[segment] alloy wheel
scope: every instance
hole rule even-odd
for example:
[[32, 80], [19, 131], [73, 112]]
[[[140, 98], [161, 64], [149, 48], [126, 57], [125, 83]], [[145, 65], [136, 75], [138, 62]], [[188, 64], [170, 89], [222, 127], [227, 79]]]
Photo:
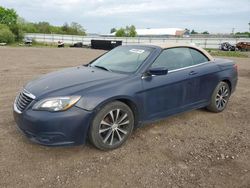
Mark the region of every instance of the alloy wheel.
[[100, 123], [99, 128], [99, 134], [101, 138], [103, 143], [106, 144], [110, 145], [110, 146], [118, 144], [123, 141], [123, 140], [129, 132], [130, 127], [130, 123], [128, 115], [126, 112], [120, 109], [115, 109], [110, 111], [106, 114]]
[[229, 97], [229, 92], [228, 88], [224, 85], [222, 85], [218, 91], [217, 95], [216, 96], [216, 106], [218, 110], [220, 110], [224, 109], [228, 101]]

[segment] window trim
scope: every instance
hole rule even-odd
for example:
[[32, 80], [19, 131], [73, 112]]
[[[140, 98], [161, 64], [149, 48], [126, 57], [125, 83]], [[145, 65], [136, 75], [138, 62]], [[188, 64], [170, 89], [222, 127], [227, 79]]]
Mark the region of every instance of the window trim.
[[168, 73], [176, 72], [179, 71], [191, 68], [206, 64], [211, 63], [211, 61], [209, 61], [202, 63], [198, 64], [185, 67], [181, 68], [168, 71]]
[[[206, 61], [208, 62], [201, 63], [199, 64], [186, 67], [173, 70], [169, 71], [168, 72], [167, 74], [176, 72], [184, 70], [195, 67], [200, 66], [202, 65], [211, 63], [213, 61]], [[144, 75], [143, 74], [141, 78], [144, 79], [148, 77]], [[151, 77], [154, 77], [158, 75], [156, 75], [151, 75]]]

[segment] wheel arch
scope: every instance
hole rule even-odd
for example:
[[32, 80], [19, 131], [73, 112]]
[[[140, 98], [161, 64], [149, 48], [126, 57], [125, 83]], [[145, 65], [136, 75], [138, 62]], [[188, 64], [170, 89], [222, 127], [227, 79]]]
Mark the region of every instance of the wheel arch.
[[220, 81], [227, 83], [229, 87], [231, 93], [232, 89], [232, 84], [230, 80], [228, 79], [224, 79]]
[[96, 112], [100, 110], [101, 108], [109, 103], [116, 101], [122, 102], [123, 103], [127, 105], [131, 110], [133, 112], [135, 124], [134, 126], [135, 128], [139, 125], [139, 121], [140, 117], [138, 106], [136, 102], [129, 97], [123, 96], [116, 96], [118, 97], [114, 97], [106, 100], [99, 104], [95, 109]]
[[139, 122], [139, 111], [137, 105], [132, 101], [128, 99], [124, 98], [119, 98], [121, 99], [117, 99], [115, 100], [125, 103], [128, 107], [129, 105], [129, 107], [132, 111], [134, 115], [135, 127], [137, 127]]

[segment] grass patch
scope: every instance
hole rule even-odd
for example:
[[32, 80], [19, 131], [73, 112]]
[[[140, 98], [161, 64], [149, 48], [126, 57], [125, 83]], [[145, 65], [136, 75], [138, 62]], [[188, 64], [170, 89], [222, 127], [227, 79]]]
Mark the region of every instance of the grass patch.
[[247, 58], [248, 56], [248, 55], [242, 52], [236, 51], [224, 51], [211, 49], [207, 49], [208, 52], [213, 56], [218, 56], [233, 57], [240, 57]]
[[[14, 47], [35, 47], [44, 48], [42, 47], [47, 48], [58, 48], [58, 44], [57, 42], [53, 43], [50, 43], [38, 42], [35, 40], [33, 40], [32, 43], [32, 45], [26, 45], [22, 42], [16, 42], [8, 44], [5, 46]], [[70, 44], [64, 44], [65, 49], [66, 48], [69, 48], [70, 46]]]
[[[56, 44], [51, 43], [47, 43], [33, 42], [32, 45], [28, 46], [30, 45], [26, 45], [22, 43], [18, 42], [14, 43], [6, 45], [6, 46], [15, 47], [38, 47], [53, 48], [57, 48], [57, 44], [55, 43]], [[65, 47], [69, 47], [69, 45], [65, 45]]]

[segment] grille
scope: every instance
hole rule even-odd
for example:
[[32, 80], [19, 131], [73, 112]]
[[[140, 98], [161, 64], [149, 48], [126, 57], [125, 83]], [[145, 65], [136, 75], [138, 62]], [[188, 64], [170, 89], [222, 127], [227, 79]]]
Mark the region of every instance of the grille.
[[22, 91], [17, 98], [16, 102], [16, 106], [18, 110], [22, 112], [22, 111], [26, 109], [29, 104], [33, 101], [34, 97], [33, 95], [25, 91]]

